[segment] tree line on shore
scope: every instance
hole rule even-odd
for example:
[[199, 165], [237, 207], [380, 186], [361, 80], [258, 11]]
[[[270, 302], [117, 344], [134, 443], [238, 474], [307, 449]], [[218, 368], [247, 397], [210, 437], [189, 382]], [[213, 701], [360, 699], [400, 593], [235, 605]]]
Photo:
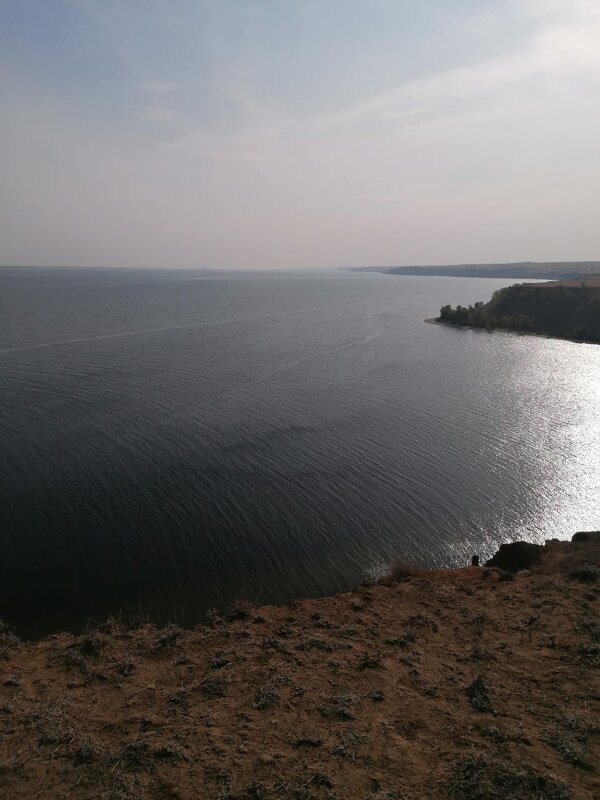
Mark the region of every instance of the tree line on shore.
[[495, 291], [488, 303], [479, 302], [466, 306], [458, 305], [454, 308], [449, 304], [442, 306], [437, 320], [447, 324], [489, 329], [506, 329], [518, 331], [543, 333], [590, 342], [600, 342], [600, 286], [587, 286], [583, 281], [580, 286], [557, 284], [518, 284]]
[[454, 308], [449, 304], [441, 307], [439, 321], [456, 325], [493, 329], [500, 328], [529, 331], [535, 330], [533, 321], [526, 315], [498, 315], [488, 310], [483, 302], [479, 302], [465, 307], [458, 305]]

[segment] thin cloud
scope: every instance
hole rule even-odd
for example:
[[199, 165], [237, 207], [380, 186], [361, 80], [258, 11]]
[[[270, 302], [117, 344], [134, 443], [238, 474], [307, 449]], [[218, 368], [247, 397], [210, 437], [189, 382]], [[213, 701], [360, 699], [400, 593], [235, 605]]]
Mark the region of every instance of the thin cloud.
[[426, 117], [456, 113], [466, 101], [504, 97], [507, 91], [524, 83], [560, 75], [562, 79], [586, 74], [592, 76], [600, 69], [600, 11], [597, 6], [582, 18], [586, 4], [577, 4], [577, 15], [567, 24], [550, 24], [531, 37], [523, 48], [499, 57], [488, 59], [472, 65], [454, 68], [429, 77], [408, 82], [388, 91], [374, 95], [350, 108], [314, 119], [312, 125], [318, 128], [341, 126], [381, 119], [419, 120]]
[[169, 124], [175, 122], [178, 118], [177, 112], [171, 108], [164, 106], [155, 106], [144, 110], [143, 115], [143, 120], [153, 123]]
[[[600, 3], [513, 0], [485, 3], [489, 16], [473, 12], [473, 3], [456, 4], [460, 14], [448, 13], [445, 0], [435, 0], [424, 9], [381, 0], [368, 8], [353, 0], [354, 11], [366, 21], [359, 35], [368, 80], [355, 82], [331, 28], [326, 48], [309, 25], [297, 29], [298, 49], [284, 47], [288, 15], [256, 14], [250, 27], [224, 3], [203, 2], [172, 4], [97, 0], [69, 51], [62, 38], [3, 52], [3, 108], [6, 124], [0, 127], [1, 238], [5, 263], [123, 264], [189, 266], [272, 266], [453, 261], [592, 258], [600, 246], [597, 142], [600, 136]], [[380, 37], [392, 6], [404, 9], [393, 14], [393, 37]], [[39, 51], [36, 73], [29, 54]], [[210, 12], [203, 26], [198, 9]], [[48, 61], [48, 47], [54, 48], [56, 59]]]
[[353, 194], [343, 195], [342, 199], [371, 205], [372, 204], [411, 205], [415, 203], [421, 203], [429, 205], [447, 205], [470, 204], [476, 203], [480, 207], [482, 203], [481, 198], [474, 198], [456, 195], [443, 195], [430, 192], [411, 191], [408, 188], [405, 192], [397, 194]]
[[183, 90], [184, 86], [180, 83], [165, 81], [147, 81], [139, 84], [138, 87], [142, 92], [150, 94], [168, 94], [177, 93]]

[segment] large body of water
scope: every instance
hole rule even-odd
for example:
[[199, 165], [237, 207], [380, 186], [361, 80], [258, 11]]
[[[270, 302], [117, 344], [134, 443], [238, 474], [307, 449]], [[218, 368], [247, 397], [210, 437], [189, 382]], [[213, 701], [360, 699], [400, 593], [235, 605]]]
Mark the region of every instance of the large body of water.
[[157, 616], [191, 624], [207, 609], [243, 597], [260, 603], [330, 593], [377, 574], [397, 557], [433, 566], [466, 564], [473, 552], [488, 557], [500, 542], [518, 537], [535, 541], [600, 527], [600, 346], [527, 336], [452, 329], [423, 323], [445, 303], [482, 301], [507, 281], [346, 273], [206, 273], [128, 270], [2, 269], [0, 273], [0, 616], [36, 633], [138, 608]]

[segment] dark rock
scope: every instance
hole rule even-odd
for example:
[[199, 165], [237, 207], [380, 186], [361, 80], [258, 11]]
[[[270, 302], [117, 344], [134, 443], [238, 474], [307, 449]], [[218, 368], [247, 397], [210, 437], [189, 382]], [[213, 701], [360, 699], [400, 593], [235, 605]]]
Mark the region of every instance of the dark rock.
[[572, 542], [589, 541], [597, 537], [600, 538], [600, 531], [591, 531], [587, 532], [585, 531], [581, 531], [575, 533], [572, 538]]
[[486, 562], [485, 566], [490, 567], [494, 567], [508, 572], [515, 573], [525, 569], [530, 569], [539, 563], [543, 549], [541, 545], [521, 541], [507, 544], [502, 544], [497, 552], [491, 559]]
[[322, 745], [322, 738], [317, 735], [302, 735], [295, 740], [294, 744], [298, 747], [318, 747]]

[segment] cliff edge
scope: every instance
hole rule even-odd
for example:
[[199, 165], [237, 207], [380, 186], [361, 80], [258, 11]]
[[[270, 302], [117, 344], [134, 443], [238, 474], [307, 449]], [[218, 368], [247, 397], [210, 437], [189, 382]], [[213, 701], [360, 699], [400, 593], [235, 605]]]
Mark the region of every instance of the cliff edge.
[[551, 542], [543, 547], [519, 544], [501, 549], [489, 566], [421, 572], [399, 566], [387, 579], [337, 596], [291, 603], [283, 607], [248, 607], [241, 603], [193, 630], [112, 622], [92, 626], [80, 636], [60, 634], [35, 642], [20, 642], [4, 628], [0, 637], [0, 797], [12, 800], [37, 798], [266, 800], [270, 798], [404, 800], [447, 798], [454, 800], [590, 800], [600, 797], [600, 534], [578, 534], [572, 542]]

